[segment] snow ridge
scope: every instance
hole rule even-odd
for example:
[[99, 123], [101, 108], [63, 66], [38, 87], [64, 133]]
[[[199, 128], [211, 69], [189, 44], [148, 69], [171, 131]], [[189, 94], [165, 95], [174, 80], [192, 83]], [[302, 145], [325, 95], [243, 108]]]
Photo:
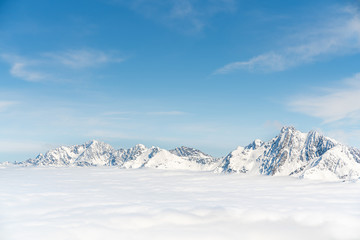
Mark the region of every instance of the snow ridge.
[[347, 179], [347, 180], [360, 178], [360, 150], [343, 145], [330, 138], [326, 137], [315, 131], [311, 131], [308, 133], [303, 133], [297, 130], [293, 127], [283, 127], [279, 135], [267, 142], [256, 141], [244, 148], [239, 147], [224, 158], [220, 165], [215, 171], [218, 172], [229, 172], [244, 173], [256, 175], [260, 174], [276, 176], [296, 176], [301, 178], [322, 179]]
[[[116, 166], [122, 168], [147, 168], [170, 169], [201, 171], [213, 171], [219, 173], [235, 173], [253, 175], [292, 176], [303, 178], [331, 180], [351, 180], [360, 178], [360, 150], [355, 148], [346, 146], [315, 131], [303, 133], [292, 127], [283, 127], [278, 135], [266, 143], [258, 139], [244, 147], [240, 146], [223, 158], [216, 158], [193, 148], [182, 146], [171, 150], [167, 150], [156, 147], [147, 148], [145, 145], [139, 144], [129, 149], [115, 149], [108, 144], [94, 140], [81, 145], [76, 145], [68, 147], [63, 146], [49, 151], [44, 154], [39, 154], [36, 158], [14, 164], [21, 166], [49, 166], [58, 167], [69, 166], [73, 167], [80, 166]], [[4, 162], [3, 167], [12, 165]]]

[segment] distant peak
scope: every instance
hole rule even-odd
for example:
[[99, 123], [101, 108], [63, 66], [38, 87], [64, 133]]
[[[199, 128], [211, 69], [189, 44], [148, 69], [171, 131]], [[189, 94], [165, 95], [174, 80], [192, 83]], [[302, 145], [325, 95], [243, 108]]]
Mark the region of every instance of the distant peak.
[[257, 145], [261, 145], [263, 142], [263, 141], [259, 139], [256, 139], [252, 142]]
[[176, 147], [176, 149], [187, 150], [196, 150], [194, 148], [183, 146], [179, 147]]
[[90, 146], [94, 144], [98, 144], [99, 142], [99, 141], [92, 139], [94, 140], [91, 140], [85, 143], [87, 146]]
[[283, 126], [281, 130], [281, 133], [288, 132], [296, 131], [296, 128], [293, 126]]
[[311, 132], [310, 130], [308, 134], [311, 135], [322, 135], [320, 132], [315, 130], [311, 130]]
[[262, 146], [264, 142], [263, 141], [259, 139], [255, 139], [254, 141], [247, 146], [245, 147], [248, 149], [255, 149], [261, 146], [261, 144]]
[[330, 141], [335, 144], [339, 144], [340, 143], [335, 140], [331, 138], [326, 136], [322, 133], [318, 131], [314, 130], [310, 130], [312, 131], [309, 131], [307, 135], [308, 139], [312, 139], [323, 138], [329, 141]]
[[177, 147], [174, 149], [168, 151], [178, 156], [197, 156], [201, 155], [209, 157], [213, 157], [210, 155], [206, 154], [199, 150], [198, 149], [184, 146], [180, 146], [182, 147]]
[[176, 147], [176, 148], [169, 150], [172, 152], [177, 151], [182, 152], [195, 151], [199, 152], [197, 151], [200, 151], [194, 148], [183, 146], [179, 146], [181, 147]]
[[139, 149], [146, 149], [145, 145], [141, 144], [136, 144], [134, 147], [134, 148]]

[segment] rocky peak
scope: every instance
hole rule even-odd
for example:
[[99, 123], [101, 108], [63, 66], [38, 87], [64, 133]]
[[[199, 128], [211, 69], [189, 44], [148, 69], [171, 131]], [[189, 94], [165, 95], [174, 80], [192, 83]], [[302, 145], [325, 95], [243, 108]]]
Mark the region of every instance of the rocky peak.
[[283, 133], [288, 133], [297, 131], [295, 127], [291, 126], [284, 126], [282, 127], [280, 132]]
[[193, 155], [199, 155], [200, 153], [204, 155], [207, 155], [201, 152], [201, 151], [194, 148], [187, 147], [183, 146], [180, 147], [176, 147], [175, 149], [170, 150], [170, 152], [176, 155], [181, 157], [185, 157]]
[[253, 149], [253, 150], [258, 148], [264, 144], [264, 143], [263, 141], [259, 139], [255, 139], [254, 141], [245, 147], [245, 149]]

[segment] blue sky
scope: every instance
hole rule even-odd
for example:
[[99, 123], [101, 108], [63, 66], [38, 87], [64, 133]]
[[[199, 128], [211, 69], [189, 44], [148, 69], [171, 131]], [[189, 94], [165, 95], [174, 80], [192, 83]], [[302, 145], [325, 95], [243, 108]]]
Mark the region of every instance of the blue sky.
[[292, 125], [302, 131], [317, 130], [349, 145], [360, 147], [360, 2], [339, 0], [294, 1], [174, 0], [127, 0], [46, 1], [2, 0], [0, 7], [0, 161], [22, 161], [56, 146], [78, 144], [94, 139], [107, 142], [117, 148], [128, 148], [140, 142], [148, 146], [154, 145], [169, 149], [180, 145], [193, 146], [216, 156], [223, 156], [239, 145], [246, 145], [256, 138], [267, 140], [276, 135], [282, 125]]

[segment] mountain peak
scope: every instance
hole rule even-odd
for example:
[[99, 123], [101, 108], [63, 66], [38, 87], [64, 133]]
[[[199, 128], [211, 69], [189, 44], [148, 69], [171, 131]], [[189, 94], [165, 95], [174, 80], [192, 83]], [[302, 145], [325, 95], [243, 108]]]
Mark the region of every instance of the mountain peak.
[[183, 146], [179, 147], [174, 148], [176, 149], [169, 150], [169, 152], [177, 156], [189, 159], [190, 161], [194, 161], [200, 164], [206, 165], [210, 164], [210, 165], [217, 161], [217, 159], [197, 149], [189, 147]]
[[263, 141], [259, 139], [255, 139], [254, 141], [245, 147], [245, 148], [250, 149], [256, 149], [264, 144], [264, 143]]
[[94, 145], [98, 145], [96, 144], [101, 143], [97, 140], [93, 139], [94, 140], [91, 140], [85, 143], [85, 145], [89, 147], [89, 146]]
[[290, 132], [292, 132], [297, 131], [295, 127], [293, 126], [283, 126], [281, 129], [281, 133]]
[[202, 153], [201, 151], [190, 147], [182, 146], [181, 147], [177, 147], [174, 149], [170, 150], [170, 152], [178, 156], [189, 156], [189, 155]]
[[215, 158], [194, 148], [182, 146], [168, 151], [157, 147], [146, 148], [143, 144], [138, 144], [131, 148], [115, 150], [109, 144], [95, 140], [90, 141], [84, 144], [67, 147], [61, 147], [51, 150], [44, 154], [40, 154], [35, 158], [18, 164], [37, 166], [118, 166], [122, 168], [141, 168], [145, 167], [167, 169], [181, 169], [222, 172], [233, 172], [260, 175], [286, 175], [310, 178], [323, 178], [327, 176], [333, 176], [337, 179], [354, 179], [360, 177], [360, 150], [342, 145], [314, 130], [307, 133], [303, 133], [297, 130], [292, 126], [284, 126], [279, 135], [266, 142], [257, 139], [245, 147], [239, 147], [223, 158]]
[[132, 148], [139, 149], [146, 149], [146, 146], [142, 144], [137, 144]]

